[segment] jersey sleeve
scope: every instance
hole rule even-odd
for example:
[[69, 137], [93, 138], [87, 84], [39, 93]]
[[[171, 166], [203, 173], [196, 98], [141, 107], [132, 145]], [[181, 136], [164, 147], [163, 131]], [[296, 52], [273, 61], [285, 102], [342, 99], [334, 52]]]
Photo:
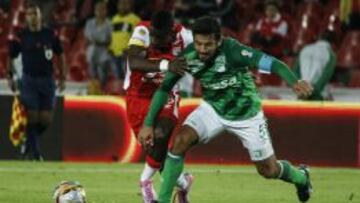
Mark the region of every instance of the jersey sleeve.
[[145, 119], [144, 124], [147, 126], [153, 126], [155, 120], [158, 114], [163, 107], [164, 107], [168, 100], [168, 97], [169, 93], [181, 77], [181, 76], [171, 72], [167, 72], [165, 76], [164, 80], [160, 88], [156, 91], [154, 95], [151, 103], [150, 108]]
[[147, 27], [142, 25], [140, 25], [135, 27], [131, 37], [128, 44], [130, 46], [132, 45], [145, 47], [145, 48], [149, 47], [150, 43], [150, 35], [149, 31]]
[[[257, 50], [239, 43], [239, 42], [234, 39], [227, 39], [227, 49], [226, 51], [231, 54], [229, 54], [232, 62], [234, 62], [234, 65], [244, 66], [248, 66], [250, 68], [257, 68], [257, 66], [260, 70], [263, 68], [258, 67], [260, 61], [264, 54], [261, 52]], [[264, 70], [267, 67], [263, 67]]]
[[185, 48], [192, 43], [193, 43], [193, 38], [192, 31], [183, 27], [180, 32], [182, 38], [184, 42], [184, 46]]
[[62, 54], [63, 52], [63, 48], [59, 37], [58, 32], [54, 31], [52, 31], [52, 40], [53, 38], [52, 44], [53, 48], [52, 46], [54, 52], [58, 55]]
[[330, 56], [328, 61], [322, 72], [321, 76], [318, 81], [314, 84], [314, 93], [316, 93], [320, 95], [326, 85], [330, 80], [334, 72], [336, 64], [336, 56], [334, 52], [329, 48], [329, 54]]
[[16, 35], [10, 35], [8, 41], [9, 39], [9, 45], [8, 43], [9, 47], [8, 47], [9, 49], [9, 54], [11, 58], [15, 58], [20, 54], [21, 50], [20, 38], [19, 34], [14, 34]]
[[239, 43], [234, 39], [230, 47], [231, 47], [230, 51], [232, 60], [237, 64], [243, 65], [247, 66], [251, 68], [258, 68], [259, 72], [269, 74], [274, 73], [281, 77], [284, 80], [291, 86], [295, 84], [298, 79], [285, 63], [273, 57], [255, 49], [246, 46]]

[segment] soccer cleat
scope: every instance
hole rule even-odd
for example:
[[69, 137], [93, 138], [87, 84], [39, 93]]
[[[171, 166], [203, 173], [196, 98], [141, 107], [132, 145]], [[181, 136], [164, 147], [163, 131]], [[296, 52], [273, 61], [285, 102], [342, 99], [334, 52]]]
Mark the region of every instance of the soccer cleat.
[[311, 195], [312, 191], [312, 186], [310, 180], [309, 168], [308, 167], [304, 165], [300, 165], [299, 170], [303, 171], [307, 178], [306, 184], [302, 186], [296, 186], [297, 190], [298, 199], [303, 203], [308, 201]]
[[146, 203], [152, 203], [156, 202], [157, 196], [156, 198], [156, 193], [154, 189], [153, 184], [151, 180], [145, 180], [147, 181], [142, 181], [140, 182], [141, 192], [143, 198], [143, 202]]
[[194, 178], [192, 174], [188, 173], [184, 173], [184, 176], [187, 181], [187, 185], [186, 188], [178, 188], [175, 195], [174, 199], [174, 201], [177, 197], [178, 203], [190, 203], [188, 195], [190, 191], [192, 184], [194, 180]]

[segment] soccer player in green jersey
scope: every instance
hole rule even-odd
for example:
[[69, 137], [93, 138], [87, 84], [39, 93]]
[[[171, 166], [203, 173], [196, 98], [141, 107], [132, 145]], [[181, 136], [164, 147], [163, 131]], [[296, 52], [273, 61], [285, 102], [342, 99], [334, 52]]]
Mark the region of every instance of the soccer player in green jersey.
[[[188, 67], [188, 71], [201, 82], [203, 93], [203, 102], [186, 119], [176, 136], [172, 147], [169, 151], [162, 174], [163, 180], [160, 190], [158, 202], [163, 203], [169, 203], [177, 179], [183, 170], [185, 153], [197, 143], [207, 143], [224, 130], [230, 132], [239, 138], [248, 150], [251, 159], [255, 165], [259, 174], [268, 179], [278, 179], [295, 184], [299, 200], [305, 202], [310, 198], [311, 188], [309, 173], [307, 166], [294, 167], [287, 161], [277, 159], [274, 153], [265, 118], [261, 108], [261, 101], [249, 69], [257, 67], [261, 72], [277, 74], [289, 84], [300, 98], [305, 98], [312, 94], [312, 88], [310, 84], [297, 78], [283, 62], [261, 52], [246, 46], [231, 38], [222, 39], [219, 22], [210, 17], [202, 17], [195, 22], [193, 29], [194, 43], [189, 45], [181, 55], [185, 57]], [[139, 136], [142, 143], [149, 146], [153, 145], [153, 125], [159, 111], [166, 102], [168, 93], [182, 76], [168, 72], [161, 87], [157, 91], [153, 98], [152, 103]]]

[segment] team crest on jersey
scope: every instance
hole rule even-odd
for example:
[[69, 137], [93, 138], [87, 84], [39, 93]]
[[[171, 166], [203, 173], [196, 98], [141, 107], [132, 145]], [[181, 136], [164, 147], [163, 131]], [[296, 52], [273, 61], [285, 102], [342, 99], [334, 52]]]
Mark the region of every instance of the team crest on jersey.
[[146, 30], [144, 29], [140, 29], [139, 32], [140, 35], [145, 36], [146, 34]]
[[50, 59], [51, 61], [53, 57], [53, 53], [52, 49], [46, 47], [44, 48], [45, 54], [45, 58], [50, 61]]
[[219, 56], [215, 59], [214, 68], [215, 71], [221, 73], [221, 72], [225, 72], [226, 70], [225, 63], [226, 65], [226, 59], [224, 55], [221, 55]]
[[241, 51], [241, 55], [242, 55], [246, 57], [252, 58], [253, 54], [253, 53], [247, 50], [243, 50]]

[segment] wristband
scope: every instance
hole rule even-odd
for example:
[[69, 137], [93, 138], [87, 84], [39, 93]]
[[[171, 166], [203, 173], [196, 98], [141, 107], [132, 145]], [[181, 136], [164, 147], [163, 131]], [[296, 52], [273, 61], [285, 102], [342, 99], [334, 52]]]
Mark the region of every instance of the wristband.
[[169, 61], [164, 59], [160, 61], [159, 68], [161, 72], [165, 72], [168, 71], [169, 67]]

